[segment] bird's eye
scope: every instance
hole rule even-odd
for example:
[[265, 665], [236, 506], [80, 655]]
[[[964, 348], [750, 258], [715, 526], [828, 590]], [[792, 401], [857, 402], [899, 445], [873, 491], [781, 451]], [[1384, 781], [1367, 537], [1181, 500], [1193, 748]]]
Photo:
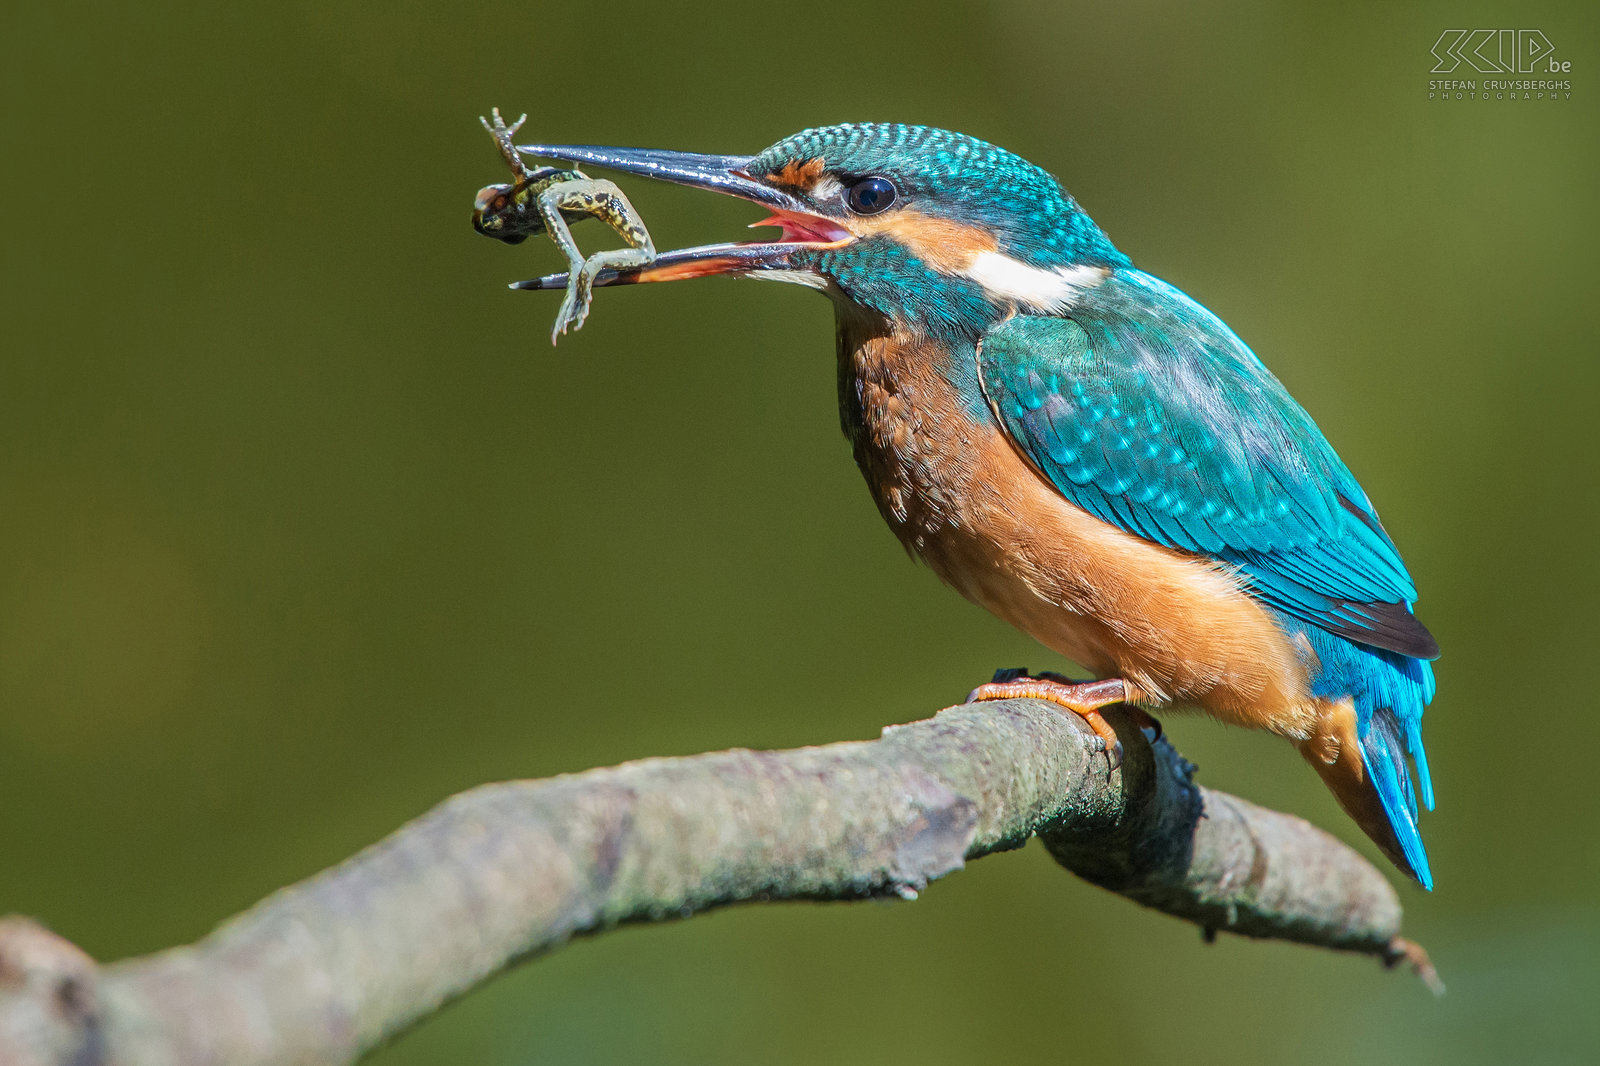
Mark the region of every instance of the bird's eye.
[[873, 176], [863, 179], [852, 185], [847, 192], [847, 202], [851, 210], [859, 214], [868, 215], [881, 212], [893, 204], [897, 196], [897, 189], [887, 178]]

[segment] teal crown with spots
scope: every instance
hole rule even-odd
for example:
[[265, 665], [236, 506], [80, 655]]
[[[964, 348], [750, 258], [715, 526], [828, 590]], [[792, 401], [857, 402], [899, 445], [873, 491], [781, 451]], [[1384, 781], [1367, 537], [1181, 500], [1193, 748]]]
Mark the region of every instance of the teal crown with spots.
[[1011, 152], [968, 135], [925, 126], [890, 123], [850, 123], [810, 129], [783, 139], [755, 157], [750, 170], [760, 176], [820, 156], [827, 172], [845, 182], [877, 174], [894, 182], [905, 207], [971, 225], [992, 233], [1005, 253], [1035, 266], [1079, 265], [1124, 266], [1130, 263], [1051, 174]]

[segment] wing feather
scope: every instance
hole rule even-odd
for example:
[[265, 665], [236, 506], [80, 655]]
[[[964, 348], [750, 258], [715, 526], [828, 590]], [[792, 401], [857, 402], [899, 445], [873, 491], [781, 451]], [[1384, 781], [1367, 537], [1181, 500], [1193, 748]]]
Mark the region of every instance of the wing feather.
[[1138, 270], [1119, 270], [1059, 316], [1015, 316], [988, 331], [979, 350], [979, 377], [995, 415], [1043, 474], [1070, 500], [1109, 523], [1156, 543], [1214, 557], [1239, 569], [1255, 596], [1290, 615], [1363, 644], [1418, 658], [1437, 657], [1437, 644], [1410, 610], [1416, 586], [1360, 486], [1303, 409], [1228, 327], [1182, 292]]

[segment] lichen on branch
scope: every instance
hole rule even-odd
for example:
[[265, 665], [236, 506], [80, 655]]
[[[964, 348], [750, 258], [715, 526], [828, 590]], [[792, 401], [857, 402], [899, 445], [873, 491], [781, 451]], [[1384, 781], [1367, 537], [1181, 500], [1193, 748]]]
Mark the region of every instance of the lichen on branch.
[[916, 896], [932, 881], [981, 856], [1021, 846], [1036, 835], [1060, 864], [1095, 884], [1214, 932], [1283, 939], [1407, 962], [1434, 983], [1425, 953], [1399, 936], [1401, 908], [1389, 881], [1355, 851], [1306, 822], [1194, 784], [1194, 769], [1163, 739], [1150, 744], [1126, 716], [1108, 710], [1126, 756], [1113, 772], [1100, 742], [1078, 719], [1038, 700], [1012, 700], [952, 707], [927, 720], [888, 728], [880, 739], [774, 752], [740, 750], [636, 762], [543, 780], [490, 784], [461, 793], [339, 865], [272, 895], [195, 944], [103, 966], [28, 919], [0, 920], [0, 1061], [10, 1066], [252, 1066], [349, 1062], [511, 964], [620, 923], [680, 918], [730, 903]]

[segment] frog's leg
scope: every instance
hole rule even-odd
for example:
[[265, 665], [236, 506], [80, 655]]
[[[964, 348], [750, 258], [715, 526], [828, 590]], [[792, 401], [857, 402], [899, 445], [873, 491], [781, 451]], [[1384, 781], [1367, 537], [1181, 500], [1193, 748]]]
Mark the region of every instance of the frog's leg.
[[[645, 266], [656, 259], [656, 252], [647, 230], [623, 192], [611, 181], [583, 177], [554, 185], [539, 195], [539, 207], [550, 235], [569, 261], [569, 282], [552, 334], [553, 342], [570, 327], [581, 328], [588, 313], [595, 276], [604, 268], [626, 269]], [[603, 220], [622, 237], [629, 247], [602, 251], [584, 259], [572, 239], [565, 215], [592, 216]]]
[[512, 139], [519, 128], [523, 125], [527, 118], [525, 113], [513, 123], [507, 126], [497, 108], [492, 108], [493, 123], [480, 116], [480, 122], [489, 133], [494, 137], [501, 153], [518, 181], [529, 177], [529, 171], [516, 149]]

